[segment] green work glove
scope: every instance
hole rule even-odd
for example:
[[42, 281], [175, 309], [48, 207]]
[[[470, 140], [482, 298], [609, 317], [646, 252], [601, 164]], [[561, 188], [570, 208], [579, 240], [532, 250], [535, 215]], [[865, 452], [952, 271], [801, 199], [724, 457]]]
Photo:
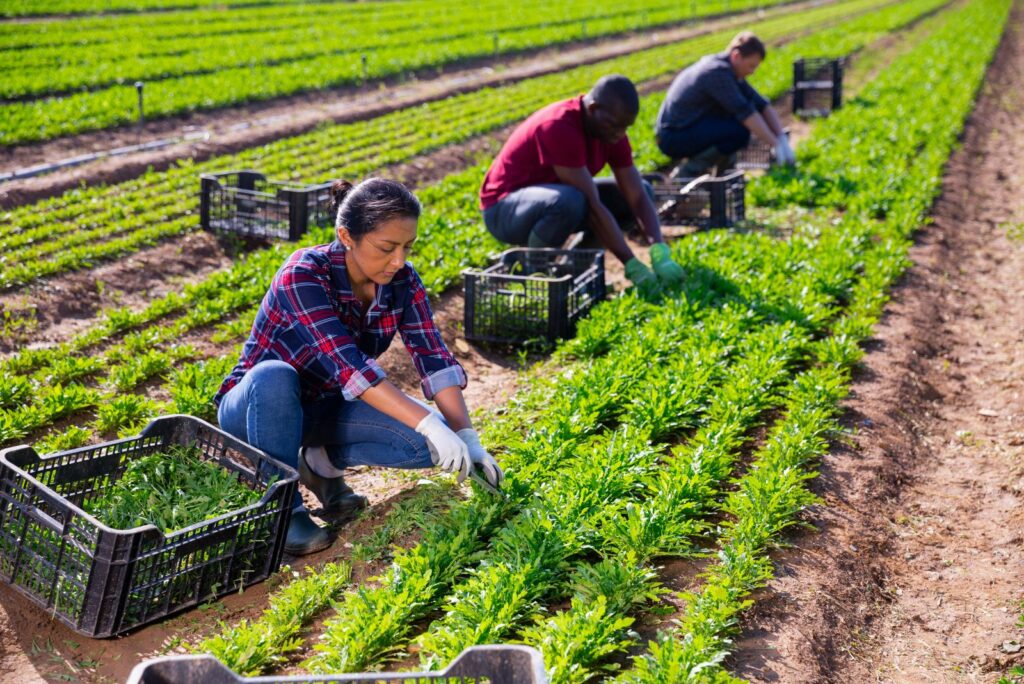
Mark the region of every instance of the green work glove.
[[643, 297], [655, 297], [660, 294], [660, 286], [657, 278], [654, 272], [645, 264], [635, 257], [625, 263], [625, 275], [636, 287]]
[[681, 285], [685, 277], [684, 269], [678, 264], [671, 260], [670, 249], [664, 242], [651, 245], [650, 254], [653, 271], [659, 279], [670, 285]]

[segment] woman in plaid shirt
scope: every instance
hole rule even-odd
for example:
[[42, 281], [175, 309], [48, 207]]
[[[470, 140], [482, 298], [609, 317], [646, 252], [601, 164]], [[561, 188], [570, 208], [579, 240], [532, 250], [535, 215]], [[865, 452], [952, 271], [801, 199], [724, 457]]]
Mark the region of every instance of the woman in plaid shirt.
[[[474, 465], [480, 465], [491, 484], [498, 485], [504, 475], [473, 429], [462, 393], [467, 381], [465, 372], [446, 347], [434, 322], [423, 284], [407, 257], [415, 240], [421, 207], [414, 195], [398, 182], [375, 178], [355, 186], [340, 180], [332, 189], [337, 209], [336, 241], [296, 251], [277, 272], [263, 301], [238, 363], [224, 381], [215, 399], [222, 428], [299, 471], [301, 481], [318, 497], [326, 514], [347, 515], [367, 506], [367, 499], [354, 493], [343, 481], [343, 469], [359, 464], [413, 469], [436, 466], [465, 478]], [[400, 335], [421, 378], [424, 395], [436, 403], [439, 413], [395, 388], [375, 359], [387, 349], [396, 333]], [[311, 553], [330, 546], [332, 536], [313, 522], [297, 493], [285, 548], [292, 555]]]

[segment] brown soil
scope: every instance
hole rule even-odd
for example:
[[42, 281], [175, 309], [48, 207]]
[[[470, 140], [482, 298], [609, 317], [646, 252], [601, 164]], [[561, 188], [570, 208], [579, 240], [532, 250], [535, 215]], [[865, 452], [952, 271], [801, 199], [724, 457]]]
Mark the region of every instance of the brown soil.
[[1024, 630], [1015, 625], [1024, 595], [1024, 415], [1020, 410], [1024, 378], [1024, 303], [1019, 294], [1024, 267], [1024, 161], [1016, 151], [1024, 137], [1024, 47], [1021, 40], [1024, 8], [1018, 3], [977, 107], [945, 175], [942, 197], [933, 210], [934, 223], [921, 231], [910, 255], [915, 264], [896, 288], [847, 403], [846, 425], [856, 433], [852, 443], [825, 456], [815, 488], [825, 503], [809, 517], [816, 530], [793, 538], [794, 548], [777, 555], [777, 575], [750, 614], [730, 668], [741, 677], [761, 682], [995, 682], [1010, 665], [1024, 662]]
[[0, 334], [0, 356], [25, 347], [46, 347], [65, 341], [91, 326], [102, 309], [128, 307], [137, 310], [173, 291], [180, 291], [185, 284], [203, 280], [213, 272], [231, 267], [231, 258], [211, 234], [196, 231], [172, 242], [164, 243], [90, 270], [76, 272], [35, 283], [23, 289], [0, 294], [0, 311], [10, 311], [26, 323], [24, 333]]
[[341, 123], [374, 117], [395, 110], [483, 88], [555, 72], [616, 57], [657, 45], [675, 42], [748, 22], [750, 18], [795, 12], [818, 2], [806, 0], [774, 8], [690, 24], [547, 48], [503, 61], [483, 60], [463, 64], [443, 75], [440, 69], [419, 74], [409, 82], [372, 83], [362, 87], [301, 94], [282, 99], [149, 122], [141, 128], [122, 128], [72, 136], [44, 143], [0, 149], [0, 173], [123, 146], [206, 133], [206, 139], [176, 144], [163, 149], [106, 159], [41, 176], [4, 183], [0, 188], [0, 208], [9, 208], [59, 194], [82, 184], [116, 183], [138, 175], [151, 166], [160, 171], [179, 159], [190, 158], [200, 161], [308, 131], [327, 122]]

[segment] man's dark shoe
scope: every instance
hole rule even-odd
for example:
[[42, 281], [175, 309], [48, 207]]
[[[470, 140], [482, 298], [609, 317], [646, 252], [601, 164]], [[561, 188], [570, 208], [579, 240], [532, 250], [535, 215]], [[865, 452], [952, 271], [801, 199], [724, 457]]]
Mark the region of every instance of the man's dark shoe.
[[289, 555], [298, 556], [310, 554], [325, 549], [332, 544], [334, 536], [326, 529], [322, 528], [312, 521], [307, 511], [293, 512], [287, 532], [284, 550]]
[[321, 503], [323, 515], [335, 518], [342, 518], [346, 519], [353, 516], [368, 506], [368, 499], [364, 496], [356, 494], [344, 481], [343, 477], [328, 478], [317, 475], [309, 466], [305, 458], [306, 446], [300, 449], [298, 461], [299, 481], [311, 491]]
[[712, 146], [697, 154], [687, 159], [685, 163], [676, 167], [670, 174], [672, 178], [695, 178], [716, 170], [720, 173], [735, 164], [734, 156], [720, 152], [716, 146]]

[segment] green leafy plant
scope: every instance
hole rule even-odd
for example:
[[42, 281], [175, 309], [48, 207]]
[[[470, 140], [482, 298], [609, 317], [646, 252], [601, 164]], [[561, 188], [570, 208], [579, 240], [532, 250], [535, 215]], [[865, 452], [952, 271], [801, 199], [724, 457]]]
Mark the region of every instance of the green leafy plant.
[[172, 446], [163, 451], [153, 453], [131, 461], [120, 478], [96, 497], [88, 500], [85, 509], [106, 524], [117, 529], [130, 529], [151, 523], [165, 533], [170, 533], [230, 511], [246, 507], [259, 501], [263, 493], [243, 484], [236, 474], [216, 463], [203, 459], [197, 447]]

